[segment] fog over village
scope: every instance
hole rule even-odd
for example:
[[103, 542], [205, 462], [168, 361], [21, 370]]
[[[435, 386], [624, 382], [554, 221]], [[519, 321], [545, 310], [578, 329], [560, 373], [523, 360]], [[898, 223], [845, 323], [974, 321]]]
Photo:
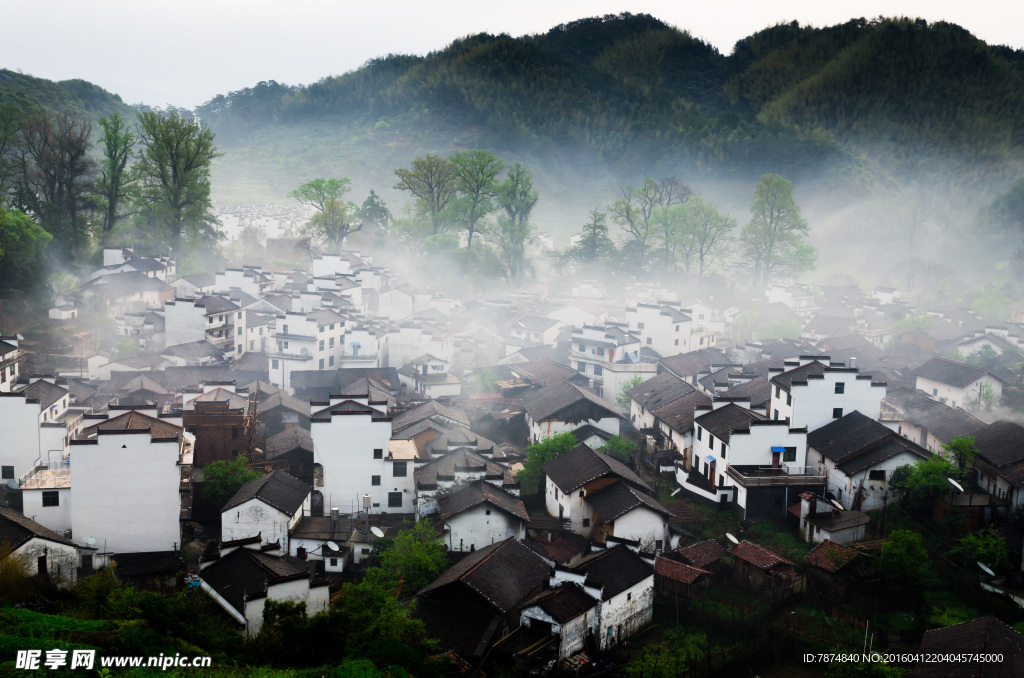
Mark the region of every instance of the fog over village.
[[728, 53], [653, 15], [624, 13], [581, 19], [528, 35], [477, 33], [418, 55], [371, 56], [362, 67], [303, 86], [266, 80], [188, 108], [130, 103], [87, 80], [54, 81], [0, 68], [0, 671], [93, 669], [105, 675], [428, 676], [937, 676], [1024, 675], [1024, 51], [985, 43], [956, 24], [903, 17], [855, 18], [826, 28], [779, 22], [740, 40]]

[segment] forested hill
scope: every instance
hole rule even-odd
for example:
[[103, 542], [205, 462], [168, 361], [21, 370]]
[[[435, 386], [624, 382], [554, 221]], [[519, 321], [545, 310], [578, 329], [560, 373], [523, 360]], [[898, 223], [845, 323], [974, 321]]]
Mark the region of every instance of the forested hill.
[[5, 69], [0, 69], [0, 104], [14, 106], [27, 114], [38, 110], [62, 112], [68, 111], [83, 115], [92, 120], [107, 116], [116, 111], [126, 114], [131, 109], [117, 94], [113, 94], [94, 84], [84, 80], [78, 79], [56, 82]]
[[515, 154], [550, 156], [556, 146], [624, 167], [626, 172], [666, 170], [755, 174], [768, 169], [814, 175], [826, 159], [846, 158], [883, 143], [900, 165], [939, 153], [990, 167], [1020, 156], [1024, 138], [1024, 52], [989, 46], [956, 25], [901, 19], [874, 21], [855, 20], [828, 29], [779, 24], [742, 40], [728, 57], [705, 43], [650, 16], [627, 15], [580, 20], [535, 36], [479, 35], [462, 39], [426, 57], [390, 56], [373, 60], [358, 70], [299, 88], [269, 82], [213, 99], [198, 111], [226, 145], [246, 144], [258, 130], [273, 130], [277, 143], [286, 127], [299, 134], [327, 124], [346, 128], [346, 139], [413, 149], [480, 146]]

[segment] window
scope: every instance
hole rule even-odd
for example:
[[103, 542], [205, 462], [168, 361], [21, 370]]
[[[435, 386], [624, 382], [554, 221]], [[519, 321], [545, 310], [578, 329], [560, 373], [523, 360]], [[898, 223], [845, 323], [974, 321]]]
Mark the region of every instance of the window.
[[586, 371], [584, 362], [581, 361], [577, 363], [577, 368], [578, 372], [585, 374]]
[[42, 507], [55, 507], [59, 506], [59, 491], [56, 490], [42, 491]]
[[0, 478], [5, 479], [14, 479], [14, 466], [2, 466], [0, 469]]
[[330, 566], [332, 567], [336, 567], [337, 565], [337, 558], [331, 558], [330, 561]]
[[709, 447], [713, 452], [715, 442], [715, 438], [714, 435], [709, 435]]
[[653, 339], [650, 337], [649, 336], [646, 340], [647, 345], [651, 345], [653, 343]]
[[288, 334], [288, 325], [284, 324], [286, 325], [282, 325], [282, 333], [284, 334]]
[[407, 477], [407, 462], [402, 461], [400, 462], [394, 462], [393, 467], [393, 477]]
[[675, 332], [679, 332], [680, 328], [679, 324], [675, 325]]
[[704, 339], [706, 339], [702, 336], [700, 339], [700, 345], [703, 345], [704, 343]]
[[318, 332], [320, 333], [323, 333], [325, 328], [322, 326], [318, 328]]
[[869, 473], [869, 480], [878, 481], [885, 481], [886, 477], [886, 473], [885, 470], [870, 470]]
[[638, 324], [638, 328], [641, 330], [645, 329], [645, 323], [643, 322], [639, 322]]
[[585, 527], [589, 527], [590, 525], [590, 519], [585, 517], [582, 521], [582, 526]]
[[328, 363], [329, 366], [334, 366], [335, 362], [335, 358], [332, 354], [332, 356], [329, 356]]
[[332, 323], [329, 327], [330, 330], [334, 330], [335, 328], [335, 324]]
[[696, 428], [697, 437], [697, 441], [702, 439], [702, 430], [699, 424]]
[[594, 375], [596, 376], [600, 376], [603, 374], [603, 370], [602, 366], [598, 365], [594, 365]]
[[208, 323], [211, 324], [212, 324], [214, 320], [213, 316], [209, 316], [208, 319]]
[[252, 351], [254, 350], [254, 346], [255, 344], [254, 340], [251, 340], [249, 343], [249, 350]]
[[237, 439], [239, 434], [238, 428], [233, 426], [232, 431], [232, 439]]
[[370, 549], [368, 548], [362, 548], [361, 551], [362, 555], [369, 555], [370, 551]]
[[775, 397], [778, 398], [781, 396], [781, 390], [779, 386], [776, 386], [775, 389]]
[[932, 394], [933, 396], [937, 396], [937, 388], [933, 388], [932, 390]]
[[371, 476], [371, 485], [374, 486], [380, 486], [381, 484], [381, 476], [379, 475], [375, 475]]
[[279, 365], [277, 359], [272, 359], [271, 361], [271, 365], [272, 369], [278, 369]]
[[796, 460], [797, 451], [795, 447], [785, 447], [782, 459], [783, 462], [795, 462]]
[[320, 359], [319, 360], [319, 369], [322, 370], [324, 369], [325, 365], [324, 359], [322, 358]]
[[585, 352], [586, 350], [585, 345], [582, 343], [581, 342], [578, 346], [578, 350], [581, 352]]
[[600, 356], [604, 356], [605, 353], [603, 348], [598, 348], [597, 351], [597, 355]]
[[289, 348], [289, 343], [288, 341], [284, 341], [283, 344], [283, 348], [285, 349]]
[[790, 393], [787, 393], [786, 400], [787, 407], [788, 406], [792, 404], [792, 397]]
[[325, 343], [324, 340], [320, 340], [319, 343], [319, 350], [323, 351], [325, 347]]
[[844, 394], [845, 390], [845, 382], [837, 382], [835, 385], [835, 394]]
[[491, 511], [492, 510], [488, 509], [485, 511], [485, 515], [491, 515]]
[[779, 414], [778, 410], [775, 410], [773, 414], [774, 421], [779, 419]]
[[329, 340], [329, 348], [334, 348], [335, 346], [335, 339], [334, 337], [330, 337]]
[[581, 489], [582, 490], [579, 490], [578, 496], [581, 498], [585, 497], [585, 490]]
[[679, 340], [678, 338], [674, 340], [674, 345], [678, 346], [679, 344]]
[[833, 408], [833, 412], [832, 414], [833, 418], [841, 418], [843, 415], [843, 408]]
[[727, 456], [726, 455], [727, 448], [726, 444], [723, 440], [721, 443], [721, 455], [723, 459]]
[[388, 492], [388, 508], [398, 508], [402, 507], [402, 502], [403, 498], [401, 492]]
[[240, 320], [242, 319], [242, 313], [240, 310], [237, 314], [237, 319]]
[[376, 459], [382, 459], [383, 457], [383, 449], [381, 448], [374, 448], [373, 453], [373, 458]]

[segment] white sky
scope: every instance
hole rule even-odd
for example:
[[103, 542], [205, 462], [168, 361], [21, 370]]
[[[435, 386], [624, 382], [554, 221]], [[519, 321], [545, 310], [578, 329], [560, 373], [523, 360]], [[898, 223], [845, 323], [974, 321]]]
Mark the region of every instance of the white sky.
[[518, 35], [543, 32], [557, 24], [584, 17], [622, 12], [647, 13], [708, 41], [728, 55], [735, 41], [782, 20], [825, 27], [854, 17], [907, 16], [957, 23], [988, 43], [1024, 47], [1024, 3], [1012, 0], [703, 0], [699, 1], [513, 0], [408, 0], [360, 4], [339, 0], [0, 0], [0, 11], [5, 27], [0, 43], [0, 66], [53, 80], [83, 78], [121, 95], [127, 102], [192, 107], [215, 96], [271, 79], [290, 84], [305, 84], [357, 68], [368, 59], [390, 53], [421, 54], [440, 49], [457, 37], [483, 32]]

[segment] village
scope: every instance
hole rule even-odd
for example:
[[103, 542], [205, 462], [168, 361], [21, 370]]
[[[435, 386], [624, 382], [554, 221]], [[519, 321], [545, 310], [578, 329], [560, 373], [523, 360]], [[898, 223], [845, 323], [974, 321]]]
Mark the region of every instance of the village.
[[[1019, 422], [1024, 344], [1024, 304], [1014, 303], [1003, 323], [986, 323], [969, 310], [933, 314], [896, 289], [774, 283], [753, 300], [724, 289], [695, 299], [642, 281], [620, 290], [586, 279], [561, 288], [534, 280], [501, 295], [459, 299], [419, 286], [356, 250], [309, 257], [296, 240], [274, 232], [261, 263], [241, 260], [217, 272], [180, 275], [172, 256], [142, 256], [129, 247], [105, 247], [102, 267], [56, 293], [32, 335], [11, 331], [19, 309], [3, 308], [0, 335], [0, 535], [30, 566], [29, 574], [65, 588], [107, 567], [122, 581], [159, 590], [194, 585], [207, 594], [245, 637], [258, 636], [268, 601], [298, 601], [310, 616], [328, 610], [342, 586], [363, 576], [380, 545], [422, 522], [447, 551], [450, 567], [410, 598], [430, 637], [466, 672], [502, 663], [522, 670], [579, 674], [639, 648], [668, 647], [666, 628], [686, 620], [705, 634], [700, 651], [685, 656], [687, 670], [712, 674], [767, 669], [809, 643], [859, 652], [1000, 654], [1022, 671], [1024, 610], [1024, 429]], [[781, 322], [799, 325], [799, 338], [742, 340], [742, 327]], [[219, 500], [213, 491], [215, 472], [238, 463], [253, 477]], [[930, 675], [928, 665], [896, 660], [917, 675]], [[898, 566], [900, 552], [916, 559], [909, 574]], [[931, 321], [914, 326], [898, 319], [924, 315]], [[233, 218], [257, 224], [256, 212]]]

